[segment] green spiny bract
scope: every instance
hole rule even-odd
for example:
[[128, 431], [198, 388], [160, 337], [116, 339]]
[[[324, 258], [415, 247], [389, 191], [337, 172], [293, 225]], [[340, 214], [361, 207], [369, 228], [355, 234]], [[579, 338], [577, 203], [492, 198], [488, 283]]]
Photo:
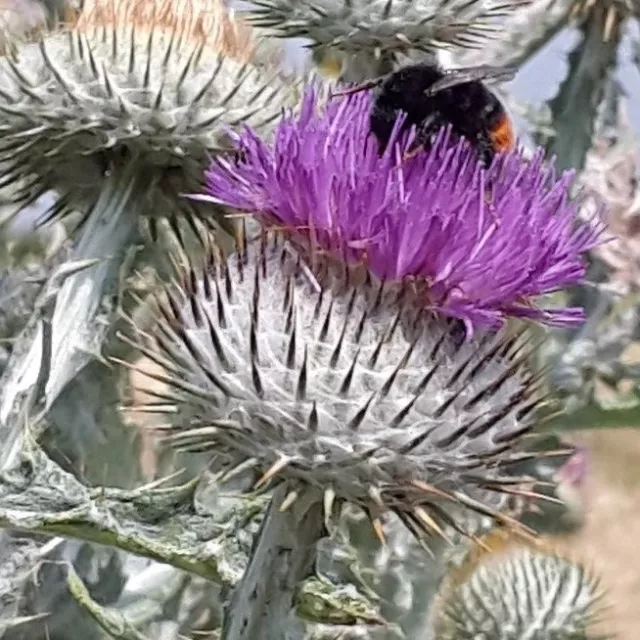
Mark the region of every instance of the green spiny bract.
[[252, 23], [259, 26], [273, 28], [276, 35], [283, 37], [307, 37], [317, 45], [330, 46], [347, 52], [381, 53], [405, 52], [412, 49], [428, 51], [438, 46], [459, 46], [471, 48], [479, 47], [486, 38], [498, 32], [499, 21], [507, 12], [525, 4], [527, 0], [515, 0], [504, 2], [463, 1], [443, 2], [438, 0], [295, 0], [254, 0], [255, 7], [249, 14]]
[[597, 579], [582, 565], [540, 544], [527, 546], [507, 541], [506, 548], [479, 552], [480, 560], [471, 559], [470, 567], [462, 568], [462, 580], [454, 574], [442, 591], [435, 612], [435, 637], [439, 640], [576, 640], [605, 640], [602, 636], [592, 630], [602, 609], [602, 593]]
[[3, 168], [2, 184], [23, 182], [16, 199], [29, 202], [48, 190], [55, 190], [61, 196], [51, 216], [73, 209], [85, 211], [96, 202], [105, 176], [128, 167], [135, 178], [143, 213], [153, 216], [172, 216], [208, 212], [211, 218], [211, 206], [195, 203], [182, 196], [199, 188], [203, 169], [211, 155], [227, 144], [225, 128], [247, 122], [262, 127], [277, 117], [283, 105], [293, 98], [291, 87], [286, 88], [281, 78], [259, 66], [219, 54], [203, 35], [186, 33], [184, 29], [131, 19], [79, 24], [65, 31], [46, 34], [37, 42], [16, 47], [15, 54], [0, 60], [0, 164]]
[[526, 479], [509, 477], [509, 466], [529, 455], [517, 450], [520, 439], [531, 430], [537, 404], [537, 378], [525, 368], [529, 352], [521, 335], [481, 333], [466, 342], [461, 324], [445, 322], [421, 310], [410, 287], [375, 284], [365, 273], [355, 274], [329, 262], [321, 286], [276, 235], [258, 246], [253, 243], [227, 260], [211, 260], [202, 271], [189, 264], [176, 285], [157, 296], [157, 325], [148, 331], [135, 330], [127, 340], [166, 372], [150, 376], [166, 385], [143, 410], [168, 415], [168, 440], [181, 449], [211, 450], [231, 468], [253, 469], [260, 488], [286, 479], [292, 488], [291, 500], [305, 490], [316, 491], [330, 513], [332, 504], [347, 501], [366, 509], [378, 532], [382, 513], [394, 511], [414, 534], [443, 534], [444, 527], [461, 528], [459, 515], [477, 511], [509, 526], [517, 523], [499, 510], [520, 507], [520, 488]]

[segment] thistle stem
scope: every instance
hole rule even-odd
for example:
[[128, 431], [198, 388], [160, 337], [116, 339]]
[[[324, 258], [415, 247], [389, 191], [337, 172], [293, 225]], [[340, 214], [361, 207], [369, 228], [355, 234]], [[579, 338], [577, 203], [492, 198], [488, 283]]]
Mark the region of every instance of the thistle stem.
[[[197, 480], [176, 487], [167, 479], [130, 490], [107, 486], [88, 487], [49, 458], [39, 447], [33, 445], [19, 454], [21, 464], [6, 472], [0, 472], [0, 529], [13, 529], [40, 536], [60, 536], [111, 547], [165, 564], [216, 583], [227, 593], [239, 585], [247, 559], [244, 545], [240, 545], [235, 532], [263, 510], [263, 500], [239, 500], [221, 522], [211, 514], [203, 513], [196, 503]], [[376, 606], [352, 588], [342, 588], [314, 577], [306, 580], [297, 590], [294, 605], [301, 619], [314, 622], [352, 625], [358, 622], [379, 626], [383, 621]]]
[[227, 606], [220, 640], [256, 640], [264, 638], [271, 640], [281, 640], [297, 637], [292, 628], [294, 603], [299, 584], [313, 574], [316, 560], [316, 544], [325, 534], [321, 502], [316, 500], [306, 500], [303, 495], [284, 514], [279, 510], [289, 490], [286, 485], [281, 485], [274, 493], [263, 522], [254, 542], [248, 567]]

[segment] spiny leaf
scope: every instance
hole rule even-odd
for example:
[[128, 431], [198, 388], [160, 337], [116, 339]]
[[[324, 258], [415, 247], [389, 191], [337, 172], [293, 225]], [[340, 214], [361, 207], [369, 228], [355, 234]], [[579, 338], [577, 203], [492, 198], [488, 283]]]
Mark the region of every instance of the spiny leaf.
[[556, 95], [549, 103], [552, 112], [554, 135], [546, 144], [548, 154], [556, 156], [556, 166], [561, 170], [572, 168], [580, 170], [584, 165], [586, 154], [591, 145], [598, 108], [603, 98], [608, 75], [613, 72], [622, 34], [622, 24], [618, 18], [609, 27], [606, 22], [608, 14], [604, 5], [597, 2], [587, 19], [579, 28], [581, 40], [568, 56], [569, 70]]

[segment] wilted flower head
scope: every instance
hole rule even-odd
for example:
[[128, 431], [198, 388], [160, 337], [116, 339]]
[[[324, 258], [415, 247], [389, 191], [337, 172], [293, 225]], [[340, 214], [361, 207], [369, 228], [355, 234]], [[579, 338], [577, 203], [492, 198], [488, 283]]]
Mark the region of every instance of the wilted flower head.
[[369, 132], [370, 94], [363, 93], [333, 99], [325, 107], [319, 105], [318, 92], [312, 88], [306, 93], [300, 114], [285, 116], [277, 126], [273, 143], [266, 143], [254, 130], [247, 130], [236, 140], [243, 153], [240, 162], [216, 161], [206, 174], [208, 196], [215, 201], [258, 215], [267, 223], [289, 229], [295, 241], [334, 251], [351, 263], [365, 262], [371, 273], [381, 280], [411, 280], [421, 289], [425, 306], [475, 324], [497, 326], [508, 316], [520, 316], [560, 325], [576, 323], [583, 317], [580, 308], [544, 309], [533, 306], [534, 297], [577, 283], [586, 272], [582, 254], [599, 242], [600, 226], [576, 223], [576, 204], [569, 199], [570, 174], [557, 178], [552, 168], [545, 166], [541, 152], [527, 162], [518, 151], [501, 156], [485, 172], [467, 141], [454, 141], [447, 129], [440, 132], [430, 151], [401, 159], [412, 143], [412, 134], [401, 136], [399, 125], [383, 156], [379, 156], [377, 141]]
[[514, 509], [522, 507], [519, 496], [530, 496], [509, 473], [511, 465], [532, 455], [518, 451], [518, 442], [532, 427], [538, 400], [536, 376], [525, 369], [529, 351], [519, 336], [489, 332], [465, 342], [459, 321], [446, 321], [423, 310], [410, 287], [377, 284], [368, 278], [355, 284], [339, 264], [328, 262], [320, 291], [308, 280], [305, 268], [278, 237], [249, 247], [225, 261], [211, 263], [203, 271], [190, 264], [180, 276], [180, 283], [158, 298], [155, 327], [134, 333], [133, 345], [165, 371], [148, 373], [166, 387], [142, 408], [169, 420], [170, 440], [178, 447], [212, 451], [231, 468], [253, 470], [260, 488], [285, 480], [291, 488], [291, 500], [305, 491], [316, 492], [330, 512], [332, 503], [350, 502], [365, 508], [376, 525], [382, 512], [394, 511], [412, 531], [441, 534], [446, 524], [460, 528], [459, 511], [475, 511], [509, 525], [514, 523], [499, 511], [515, 495]]
[[[186, 201], [180, 194], [198, 187], [206, 160], [228, 142], [224, 127], [247, 121], [259, 129], [276, 118], [291, 94], [277, 76], [258, 65], [247, 63], [245, 53], [246, 29], [234, 28], [221, 0], [96, 0], [89, 2], [75, 23], [60, 31], [43, 34], [37, 42], [17, 46], [15, 55], [0, 59], [0, 163], [3, 167], [3, 184], [20, 183], [17, 200], [30, 201], [51, 189], [60, 195], [56, 211], [87, 210], [97, 202], [108, 175], [123, 174], [121, 192], [137, 198], [142, 213], [159, 216], [198, 213], [199, 204]], [[121, 197], [112, 195], [106, 198], [114, 208]]]

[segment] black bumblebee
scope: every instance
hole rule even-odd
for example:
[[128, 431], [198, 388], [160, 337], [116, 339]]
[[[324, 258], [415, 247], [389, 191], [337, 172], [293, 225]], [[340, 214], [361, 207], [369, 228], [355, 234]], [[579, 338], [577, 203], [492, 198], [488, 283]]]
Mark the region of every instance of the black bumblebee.
[[403, 124], [404, 130], [416, 125], [417, 131], [416, 144], [410, 155], [422, 148], [428, 148], [435, 133], [444, 126], [450, 125], [454, 135], [467, 139], [475, 148], [481, 161], [486, 167], [490, 164], [495, 154], [515, 148], [516, 140], [512, 122], [504, 106], [491, 90], [485, 85], [485, 81], [505, 81], [514, 78], [515, 70], [501, 67], [483, 66], [449, 70], [444, 70], [432, 63], [419, 63], [405, 66], [381, 78], [337, 94], [344, 95], [376, 86], [375, 98], [370, 117], [370, 129], [379, 141], [381, 155], [386, 148], [399, 113], [403, 112], [408, 114]]

